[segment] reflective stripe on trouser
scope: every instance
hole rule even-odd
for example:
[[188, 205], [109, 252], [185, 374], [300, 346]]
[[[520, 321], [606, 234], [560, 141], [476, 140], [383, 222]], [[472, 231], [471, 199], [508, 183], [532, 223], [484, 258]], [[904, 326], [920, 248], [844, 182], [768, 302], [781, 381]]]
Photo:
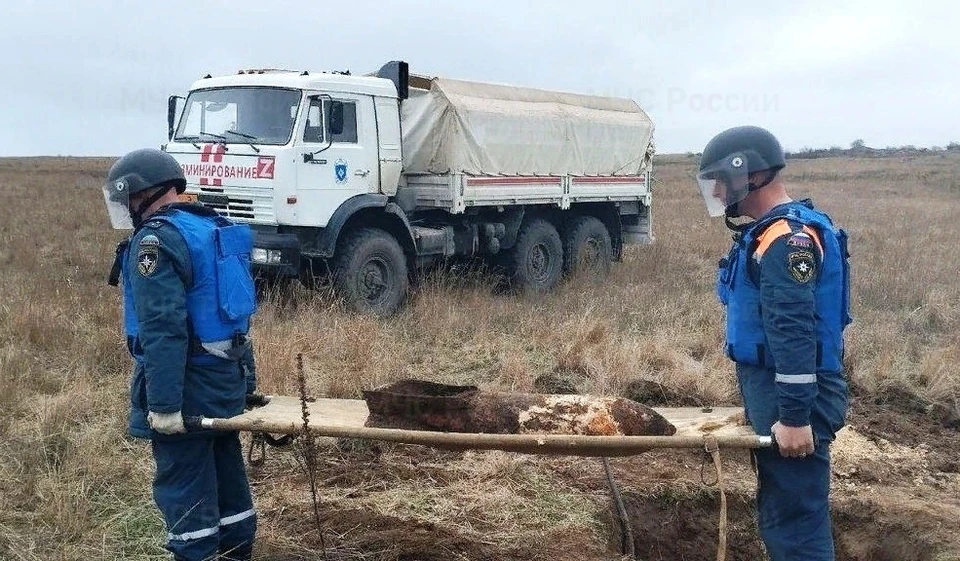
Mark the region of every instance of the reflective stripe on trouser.
[[245, 561], [250, 559], [257, 525], [257, 518], [253, 505], [245, 469], [241, 444], [238, 433], [218, 437], [214, 446], [218, 479], [218, 491], [221, 517], [220, 524], [220, 537], [218, 551], [223, 561], [232, 560]]
[[777, 373], [775, 375], [775, 381], [779, 383], [794, 384], [809, 384], [817, 382], [817, 374], [809, 374], [789, 375]]
[[153, 489], [155, 502], [163, 514], [168, 528], [167, 547], [177, 558], [186, 561], [198, 561], [226, 553], [222, 559], [249, 559], [256, 530], [256, 516], [252, 503], [238, 434], [234, 433], [215, 437], [178, 440], [174, 441], [154, 440], [152, 446], [157, 468]]

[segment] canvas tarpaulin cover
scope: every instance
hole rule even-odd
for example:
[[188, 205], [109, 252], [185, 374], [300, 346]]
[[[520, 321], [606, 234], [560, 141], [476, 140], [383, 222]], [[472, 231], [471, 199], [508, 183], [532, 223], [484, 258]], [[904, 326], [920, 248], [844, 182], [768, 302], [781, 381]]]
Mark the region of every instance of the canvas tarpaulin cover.
[[429, 89], [411, 87], [409, 97], [401, 104], [401, 124], [403, 132], [404, 172], [410, 174], [529, 175], [577, 176], [638, 175], [648, 170], [653, 152], [653, 122], [634, 100], [549, 91], [500, 85], [435, 78], [429, 81]]

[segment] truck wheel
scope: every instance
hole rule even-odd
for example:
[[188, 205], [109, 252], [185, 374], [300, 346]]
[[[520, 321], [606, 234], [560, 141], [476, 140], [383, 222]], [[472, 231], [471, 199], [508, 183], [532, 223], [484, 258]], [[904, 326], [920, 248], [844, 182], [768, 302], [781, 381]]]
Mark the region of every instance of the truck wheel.
[[582, 216], [571, 219], [564, 228], [563, 244], [565, 260], [564, 265], [564, 274], [568, 277], [583, 274], [598, 278], [604, 278], [610, 271], [612, 260], [612, 244], [609, 232], [603, 223], [598, 219], [592, 216]]
[[382, 230], [373, 228], [363, 228], [350, 233], [338, 248], [334, 266], [334, 284], [339, 294], [344, 297], [349, 307], [358, 312], [383, 317], [391, 316], [397, 312], [405, 299], [409, 285], [407, 262], [401, 247], [394, 237]]
[[543, 293], [551, 291], [560, 282], [563, 265], [563, 249], [559, 234], [553, 225], [542, 219], [534, 219], [522, 227], [515, 245], [508, 254], [508, 265], [512, 285], [525, 292], [534, 293]]

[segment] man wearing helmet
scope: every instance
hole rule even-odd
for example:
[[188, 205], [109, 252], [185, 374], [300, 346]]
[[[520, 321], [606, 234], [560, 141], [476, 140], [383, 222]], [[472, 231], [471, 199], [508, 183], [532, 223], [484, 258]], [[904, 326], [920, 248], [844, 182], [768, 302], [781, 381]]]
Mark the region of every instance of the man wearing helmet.
[[234, 224], [201, 205], [180, 204], [178, 196], [187, 186], [181, 167], [172, 156], [160, 150], [142, 149], [127, 154], [114, 164], [102, 189], [113, 228], [134, 230], [131, 237], [119, 245], [109, 283], [116, 287], [123, 279], [124, 321], [128, 349], [134, 361], [129, 428], [132, 437], [150, 439], [156, 468], [152, 494], [167, 523], [167, 547], [177, 560], [191, 561], [204, 559], [247, 560], [251, 557], [257, 520], [247, 479], [238, 433], [212, 433], [185, 430], [184, 416], [228, 417], [244, 412], [245, 396], [255, 390], [254, 360], [247, 333], [256, 304], [249, 258], [253, 238], [248, 226]]
[[[843, 369], [844, 329], [851, 322], [846, 234], [808, 200], [791, 200], [779, 173], [786, 166], [782, 146], [772, 134], [760, 127], [742, 126], [726, 130], [713, 138], [703, 151], [697, 179], [710, 216], [724, 216], [728, 227], [734, 231], [734, 243], [727, 257], [721, 260], [717, 281], [718, 297], [727, 310], [726, 353], [736, 364], [737, 377], [748, 420], [758, 435], [773, 435], [777, 448], [754, 451], [758, 480], [757, 508], [760, 533], [772, 561], [835, 559], [829, 504], [830, 464], [829, 445], [845, 422], [849, 394]], [[730, 219], [748, 217], [751, 221], [740, 225]]]

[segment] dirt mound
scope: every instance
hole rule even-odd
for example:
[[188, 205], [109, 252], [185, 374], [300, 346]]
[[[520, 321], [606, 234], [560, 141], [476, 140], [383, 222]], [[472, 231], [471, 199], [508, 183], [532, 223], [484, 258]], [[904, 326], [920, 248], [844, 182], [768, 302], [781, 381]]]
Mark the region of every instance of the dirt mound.
[[834, 507], [838, 552], [844, 552], [842, 559], [888, 561], [907, 559], [920, 561], [960, 559], [960, 547], [957, 540], [960, 528], [960, 432], [953, 427], [953, 419], [949, 404], [931, 403], [904, 386], [889, 385], [869, 395], [855, 390], [847, 427], [840, 431], [833, 447], [835, 484]]
[[885, 482], [910, 480], [929, 470], [929, 447], [922, 443], [914, 447], [898, 444], [881, 437], [868, 437], [858, 432], [855, 427], [847, 426], [838, 432], [836, 441], [832, 444], [831, 455], [833, 473], [838, 479], [880, 483]]
[[906, 387], [891, 385], [871, 395], [855, 395], [851, 405], [848, 424], [856, 428], [857, 432], [871, 439], [880, 439], [911, 448], [925, 446], [928, 451], [928, 460], [931, 472], [960, 473], [960, 429], [953, 428], [954, 404], [930, 404]]
[[685, 394], [667, 386], [651, 380], [643, 379], [635, 379], [630, 382], [622, 394], [623, 397], [651, 406], [669, 406], [674, 407], [693, 406], [700, 407], [708, 404], [698, 396]]
[[[840, 501], [834, 505], [834, 526], [838, 561], [947, 561], [960, 558], [951, 556], [945, 548], [949, 547], [944, 539], [944, 522], [950, 519], [942, 513], [936, 513], [937, 505], [893, 498], [897, 495], [886, 494], [878, 496], [867, 496]], [[954, 517], [954, 526], [960, 525]]]
[[579, 393], [578, 386], [582, 385], [586, 379], [583, 374], [558, 368], [551, 372], [540, 375], [534, 381], [534, 388], [536, 392], [546, 394], [575, 394]]

